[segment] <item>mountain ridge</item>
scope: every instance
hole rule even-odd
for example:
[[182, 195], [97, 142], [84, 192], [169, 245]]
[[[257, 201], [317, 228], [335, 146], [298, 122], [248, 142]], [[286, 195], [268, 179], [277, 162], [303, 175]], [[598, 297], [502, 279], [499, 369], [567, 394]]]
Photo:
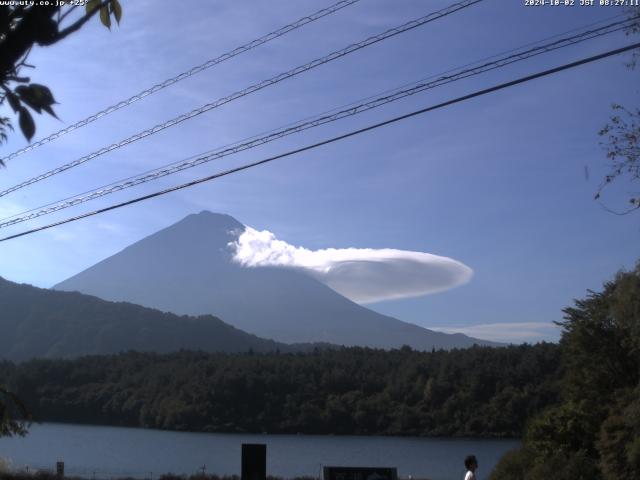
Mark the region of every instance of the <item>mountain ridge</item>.
[[181, 316], [144, 307], [126, 302], [110, 302], [97, 297], [76, 292], [65, 292], [39, 288], [26, 284], [19, 284], [0, 277], [0, 303], [2, 310], [0, 317], [0, 359], [21, 361], [33, 358], [70, 358], [85, 355], [110, 354], [133, 350], [141, 352], [167, 353], [182, 350], [200, 350], [208, 352], [270, 352], [279, 350], [285, 352], [309, 349], [313, 346], [292, 346], [257, 337], [242, 331], [211, 315], [195, 317]]

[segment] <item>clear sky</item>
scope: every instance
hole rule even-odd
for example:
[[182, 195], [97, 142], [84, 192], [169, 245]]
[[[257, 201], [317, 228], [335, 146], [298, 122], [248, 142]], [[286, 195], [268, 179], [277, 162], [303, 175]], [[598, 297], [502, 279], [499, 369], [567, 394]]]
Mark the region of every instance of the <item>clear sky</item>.
[[[618, 56], [417, 117], [370, 133], [184, 191], [0, 245], [0, 276], [48, 288], [145, 236], [203, 209], [225, 213], [258, 230], [268, 230], [289, 244], [313, 250], [332, 248], [363, 248], [408, 250], [450, 257], [474, 270], [470, 282], [440, 293], [368, 304], [370, 308], [425, 327], [459, 331], [483, 338], [512, 341], [555, 340], [559, 334], [551, 322], [562, 319], [562, 309], [640, 258], [640, 214], [616, 217], [592, 198], [607, 168], [597, 133], [609, 116], [611, 103], [638, 105], [638, 73], [625, 68], [626, 57]], [[60, 175], [0, 199], [0, 213], [3, 217], [175, 161], [504, 51], [622, 13], [618, 7], [526, 7], [521, 0], [487, 0], [468, 9], [396, 37], [229, 104]], [[54, 47], [35, 49], [28, 60], [38, 68], [29, 72], [32, 81], [49, 85], [59, 103], [55, 108], [61, 120], [37, 117], [37, 139], [160, 81], [332, 3], [328, 0], [200, 1], [167, 2], [123, 0], [123, 22], [109, 31], [95, 21]], [[0, 173], [2, 189], [182, 113], [352, 43], [450, 4], [446, 1], [366, 0], [180, 83], [8, 163]], [[427, 92], [348, 120], [344, 120], [25, 224], [1, 230], [7, 234], [60, 219], [325, 138], [497, 83], [629, 43], [632, 39], [616, 34]], [[627, 186], [604, 195], [605, 204], [620, 207]], [[5, 155], [27, 144], [18, 133], [2, 149]]]

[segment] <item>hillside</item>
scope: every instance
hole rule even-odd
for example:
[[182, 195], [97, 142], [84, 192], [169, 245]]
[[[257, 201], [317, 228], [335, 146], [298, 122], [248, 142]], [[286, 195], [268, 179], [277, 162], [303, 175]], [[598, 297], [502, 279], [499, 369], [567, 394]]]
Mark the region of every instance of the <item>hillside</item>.
[[54, 291], [8, 281], [0, 277], [0, 332], [0, 358], [19, 361], [35, 357], [75, 357], [88, 354], [109, 354], [128, 350], [162, 352], [173, 352], [181, 349], [200, 350], [211, 352], [232, 352], [290, 350], [289, 346], [254, 336], [237, 329], [210, 315], [195, 317], [180, 316], [123, 302], [110, 302], [84, 294]]

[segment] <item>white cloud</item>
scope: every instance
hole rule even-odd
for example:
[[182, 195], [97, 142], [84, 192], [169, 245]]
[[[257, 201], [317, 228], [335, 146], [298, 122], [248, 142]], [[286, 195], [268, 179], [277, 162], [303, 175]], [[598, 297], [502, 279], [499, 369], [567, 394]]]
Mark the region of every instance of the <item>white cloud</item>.
[[276, 238], [274, 234], [268, 231], [259, 231], [247, 226], [246, 229], [232, 245], [235, 249], [234, 260], [247, 267], [275, 266], [301, 269], [344, 296], [358, 303], [370, 303], [379, 301], [420, 296], [440, 292], [463, 284], [469, 281], [473, 273], [472, 269], [462, 263], [450, 258], [427, 253], [389, 249], [362, 249], [358, 248], [310, 250], [302, 247], [296, 247]]
[[486, 340], [509, 343], [535, 343], [541, 341], [558, 341], [560, 333], [560, 328], [551, 322], [513, 322], [511, 323], [499, 323], [483, 324], [460, 327], [428, 327], [429, 329], [439, 331], [446, 333], [459, 333]]

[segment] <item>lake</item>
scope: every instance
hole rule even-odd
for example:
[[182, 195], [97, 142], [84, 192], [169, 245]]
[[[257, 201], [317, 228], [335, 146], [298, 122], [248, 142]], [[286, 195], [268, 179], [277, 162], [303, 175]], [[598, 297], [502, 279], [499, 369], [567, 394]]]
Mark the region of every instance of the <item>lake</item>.
[[108, 478], [122, 476], [157, 479], [160, 474], [170, 472], [182, 474], [195, 473], [205, 467], [206, 472], [223, 475], [240, 474], [241, 443], [263, 443], [267, 445], [267, 474], [288, 478], [296, 476], [318, 476], [322, 466], [382, 466], [397, 467], [399, 476], [435, 480], [462, 480], [464, 473], [463, 458], [472, 452], [479, 458], [478, 479], [483, 480], [504, 453], [518, 445], [519, 440], [463, 439], [442, 439], [410, 437], [387, 437], [245, 434], [218, 434], [175, 432], [130, 428], [46, 423], [32, 426], [28, 435], [23, 438], [0, 438], [0, 456], [10, 460], [14, 469], [27, 466], [33, 469], [53, 469], [57, 460], [65, 460], [65, 474], [93, 478]]

